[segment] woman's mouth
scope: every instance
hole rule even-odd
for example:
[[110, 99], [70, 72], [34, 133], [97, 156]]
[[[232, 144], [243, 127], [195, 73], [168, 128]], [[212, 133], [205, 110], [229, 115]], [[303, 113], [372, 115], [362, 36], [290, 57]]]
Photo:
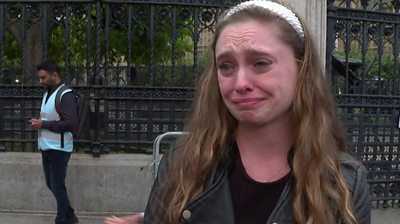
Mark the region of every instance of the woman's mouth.
[[233, 98], [232, 103], [241, 109], [252, 109], [257, 107], [265, 100], [262, 98], [240, 98], [238, 99], [234, 99]]

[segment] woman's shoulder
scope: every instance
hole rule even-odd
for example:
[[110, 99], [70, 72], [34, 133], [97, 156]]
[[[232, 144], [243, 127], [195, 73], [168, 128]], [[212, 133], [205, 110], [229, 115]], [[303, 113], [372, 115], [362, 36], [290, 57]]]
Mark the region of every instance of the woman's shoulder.
[[357, 169], [361, 166], [363, 166], [362, 162], [358, 160], [353, 156], [351, 155], [347, 152], [341, 152], [339, 156], [339, 161], [341, 168], [351, 169], [352, 170]]
[[352, 192], [354, 191], [357, 185], [366, 183], [367, 173], [366, 169], [361, 161], [358, 160], [354, 157], [348, 153], [341, 153], [339, 157], [340, 169], [342, 175], [345, 179], [350, 189], [348, 189]]
[[369, 190], [369, 186], [367, 180], [367, 171], [362, 162], [357, 160], [348, 153], [342, 153], [339, 158], [340, 162], [340, 167], [341, 173], [348, 185], [352, 198], [355, 213], [360, 224], [371, 224], [371, 195]]

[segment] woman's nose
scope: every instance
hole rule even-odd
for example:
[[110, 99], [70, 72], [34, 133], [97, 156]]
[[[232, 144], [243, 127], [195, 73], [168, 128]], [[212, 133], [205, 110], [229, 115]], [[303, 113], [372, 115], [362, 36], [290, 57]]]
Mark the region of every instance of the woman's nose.
[[253, 89], [253, 85], [249, 72], [245, 70], [247, 69], [241, 68], [243, 69], [239, 69], [236, 75], [235, 85], [235, 89], [237, 92], [242, 94], [250, 91]]

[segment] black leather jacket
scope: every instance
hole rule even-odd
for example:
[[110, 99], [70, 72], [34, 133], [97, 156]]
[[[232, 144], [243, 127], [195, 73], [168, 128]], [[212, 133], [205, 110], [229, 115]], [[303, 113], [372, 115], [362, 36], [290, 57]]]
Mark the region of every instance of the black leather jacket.
[[[185, 224], [193, 223], [198, 224], [235, 224], [234, 213], [228, 173], [228, 168], [226, 161], [220, 163], [214, 168], [209, 176], [203, 193], [188, 205], [182, 213], [182, 218], [180, 223]], [[341, 167], [342, 173], [348, 184], [353, 197], [354, 208], [360, 224], [371, 224], [371, 200], [366, 179], [366, 172], [364, 168], [349, 155], [343, 154], [341, 159], [343, 163]], [[287, 183], [273, 212], [265, 224], [284, 224], [295, 223], [292, 213], [292, 198], [291, 193], [292, 189], [293, 177], [291, 177]], [[158, 175], [153, 187], [145, 213], [145, 224], [156, 223], [155, 218], [155, 213], [162, 214], [162, 207], [159, 203], [153, 191], [162, 183], [165, 176], [165, 170], [170, 156], [167, 155], [162, 158]]]

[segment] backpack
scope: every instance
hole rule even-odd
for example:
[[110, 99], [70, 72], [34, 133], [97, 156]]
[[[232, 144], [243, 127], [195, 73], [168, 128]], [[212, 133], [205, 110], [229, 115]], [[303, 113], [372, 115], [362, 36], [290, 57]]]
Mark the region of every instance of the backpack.
[[[75, 139], [76, 138], [83, 138], [89, 129], [90, 125], [90, 115], [91, 113], [90, 104], [86, 96], [75, 91], [71, 89], [73, 94], [75, 95], [77, 104], [77, 123], [74, 129], [71, 131]], [[56, 95], [55, 102], [55, 106], [57, 113], [59, 112], [59, 108], [61, 103], [61, 94], [66, 90], [71, 88], [65, 85], [60, 88]]]

